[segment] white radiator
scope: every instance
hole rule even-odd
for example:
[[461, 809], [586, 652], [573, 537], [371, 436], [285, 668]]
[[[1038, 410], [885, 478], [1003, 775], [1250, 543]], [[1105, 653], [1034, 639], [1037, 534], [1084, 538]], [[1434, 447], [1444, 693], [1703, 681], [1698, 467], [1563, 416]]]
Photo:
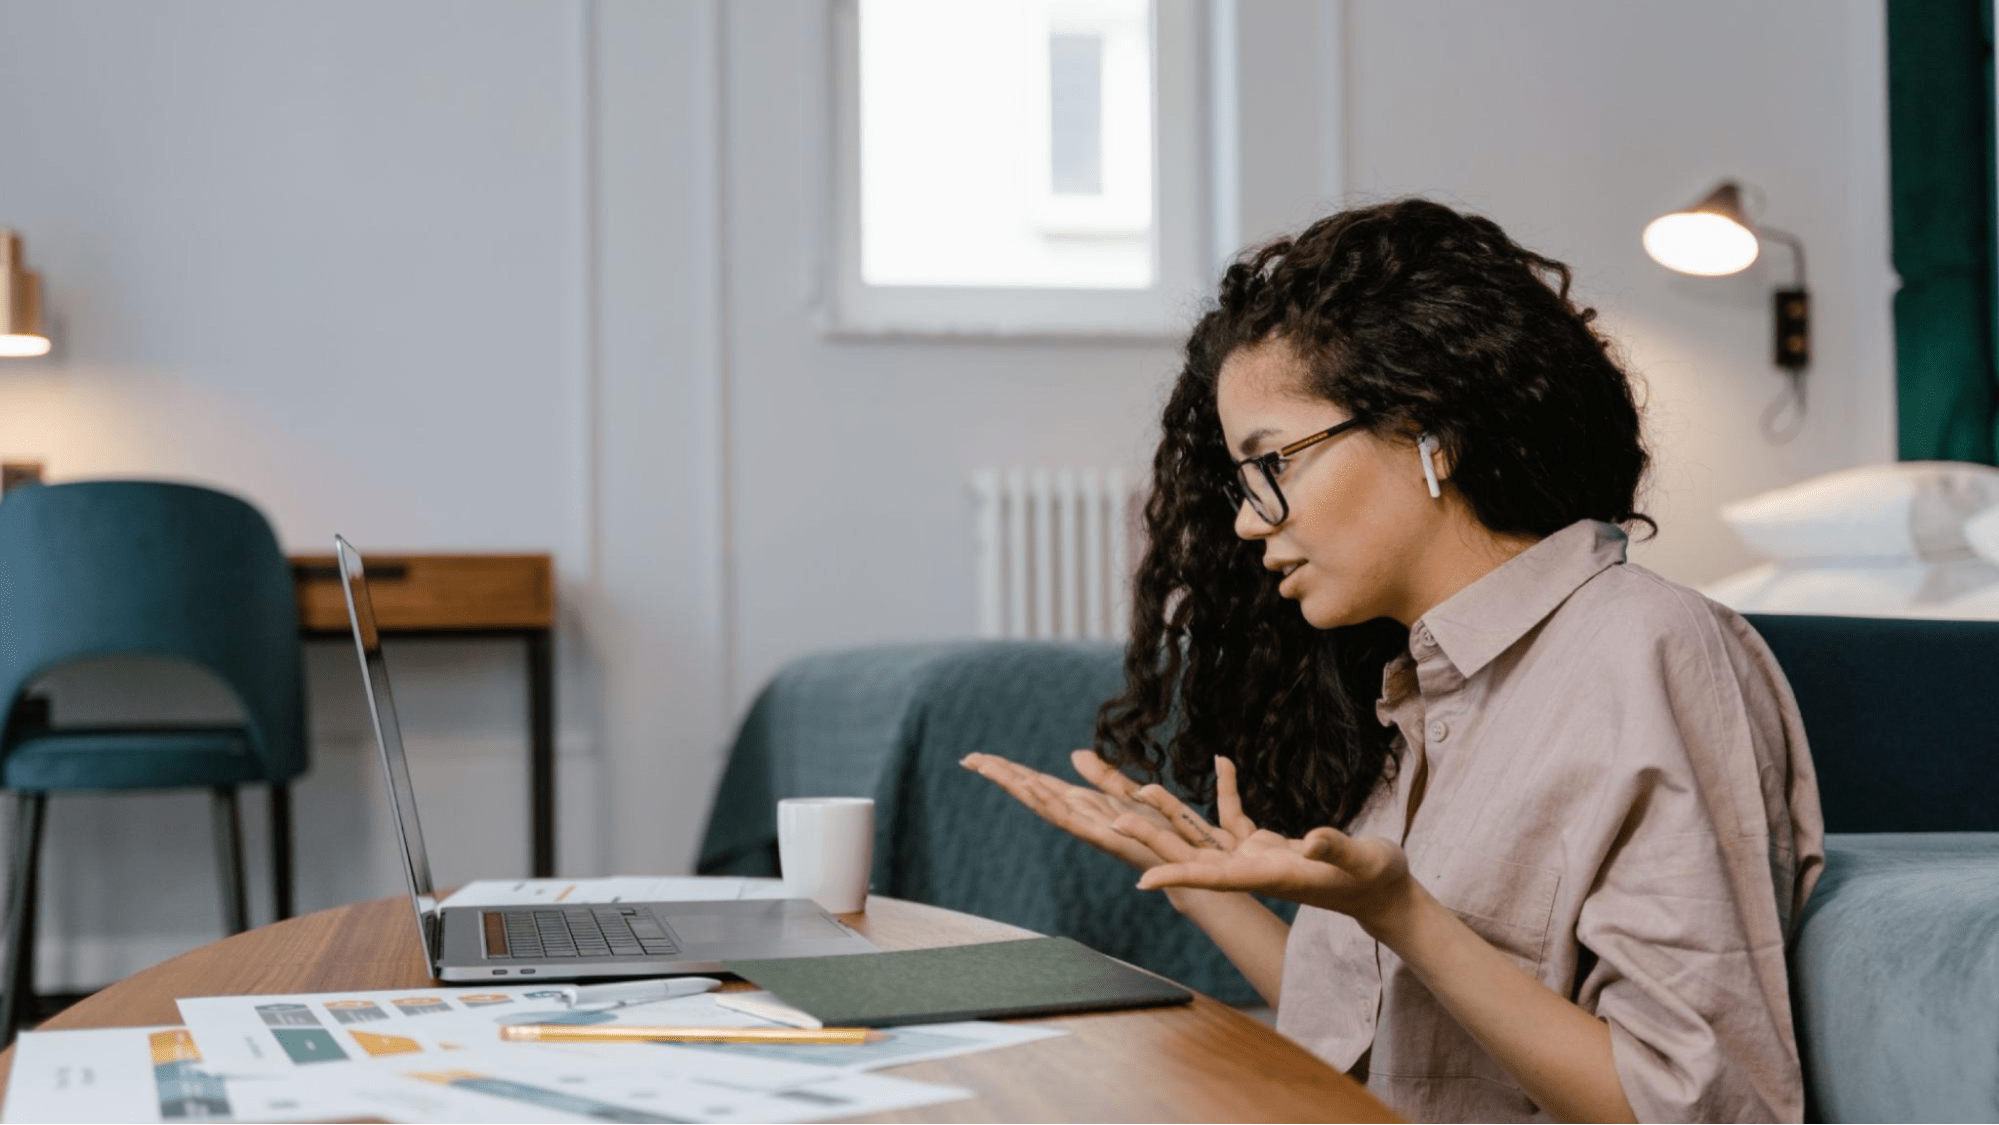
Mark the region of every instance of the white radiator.
[[1069, 468], [991, 469], [974, 474], [978, 635], [991, 638], [1120, 638], [1126, 633], [1129, 614], [1134, 502], [1127, 474], [1121, 469]]

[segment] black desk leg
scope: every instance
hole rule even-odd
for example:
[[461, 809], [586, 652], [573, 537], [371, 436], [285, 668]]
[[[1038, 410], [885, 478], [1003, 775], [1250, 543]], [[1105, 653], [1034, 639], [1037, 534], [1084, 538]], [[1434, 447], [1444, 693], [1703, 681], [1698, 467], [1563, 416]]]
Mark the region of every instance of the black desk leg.
[[552, 877], [555, 873], [555, 792], [553, 630], [542, 629], [527, 634], [527, 649], [529, 681], [530, 767], [530, 796], [532, 835], [532, 874], [536, 877]]
[[293, 868], [293, 837], [289, 783], [279, 782], [270, 785], [269, 800], [273, 882], [274, 920], [284, 920], [294, 915]]

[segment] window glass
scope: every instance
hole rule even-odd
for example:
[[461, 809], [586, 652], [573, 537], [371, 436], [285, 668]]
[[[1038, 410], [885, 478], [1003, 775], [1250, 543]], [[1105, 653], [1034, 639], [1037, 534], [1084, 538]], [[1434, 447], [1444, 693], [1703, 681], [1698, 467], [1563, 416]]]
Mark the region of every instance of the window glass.
[[1148, 0], [859, 0], [860, 279], [869, 286], [1146, 290], [1159, 279], [1155, 161], [1154, 12]]

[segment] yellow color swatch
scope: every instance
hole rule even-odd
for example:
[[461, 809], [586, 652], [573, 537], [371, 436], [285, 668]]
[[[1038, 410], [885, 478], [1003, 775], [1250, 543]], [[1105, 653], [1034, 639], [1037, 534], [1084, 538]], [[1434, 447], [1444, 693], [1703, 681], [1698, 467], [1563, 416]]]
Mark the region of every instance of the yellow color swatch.
[[199, 1061], [201, 1057], [190, 1032], [185, 1029], [177, 1028], [149, 1034], [148, 1038], [152, 1060], [155, 1066], [182, 1061]]
[[423, 1048], [416, 1040], [406, 1037], [358, 1031], [347, 1032], [361, 1048], [370, 1056], [379, 1056], [421, 1052]]

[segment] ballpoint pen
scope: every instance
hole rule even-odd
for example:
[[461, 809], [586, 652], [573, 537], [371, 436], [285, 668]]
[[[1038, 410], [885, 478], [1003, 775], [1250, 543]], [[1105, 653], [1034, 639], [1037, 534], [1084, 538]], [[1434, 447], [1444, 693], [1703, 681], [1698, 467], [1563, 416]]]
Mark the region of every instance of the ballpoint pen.
[[720, 980], [704, 977], [671, 978], [617, 982], [595, 985], [572, 985], [561, 988], [558, 993], [569, 1007], [603, 1010], [654, 1002], [712, 991], [719, 986]]
[[501, 1038], [506, 1041], [557, 1043], [652, 1042], [686, 1042], [854, 1045], [888, 1039], [886, 1033], [858, 1027], [811, 1029], [740, 1027], [686, 1027], [598, 1025], [588, 1026], [542, 1024], [504, 1026], [500, 1030]]

